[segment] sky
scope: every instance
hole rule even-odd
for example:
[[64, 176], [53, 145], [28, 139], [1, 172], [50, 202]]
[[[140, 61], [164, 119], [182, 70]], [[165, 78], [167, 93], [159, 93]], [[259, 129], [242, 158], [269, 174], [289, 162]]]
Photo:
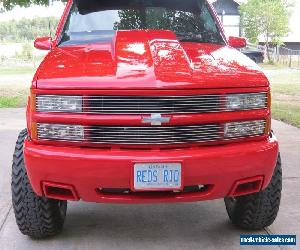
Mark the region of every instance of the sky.
[[[39, 16], [40, 17], [54, 16], [59, 17], [61, 16], [64, 8], [64, 5], [60, 2], [54, 2], [52, 6], [51, 7], [35, 6], [28, 8], [15, 7], [12, 11], [8, 12], [0, 13], [0, 21], [8, 21], [13, 19], [28, 18], [28, 13], [30, 13], [30, 16], [33, 17]], [[285, 40], [285, 42], [300, 42], [300, 30], [299, 26], [300, 20], [300, 0], [294, 0], [295, 2], [295, 6], [292, 14], [290, 20], [290, 28], [291, 32], [287, 38], [283, 40]]]
[[[43, 17], [54, 16], [59, 17], [62, 15], [64, 8], [64, 4], [61, 2], [53, 2], [53, 5], [49, 7], [41, 6], [33, 6], [28, 8], [18, 7], [18, 6], [13, 9], [13, 10], [8, 12], [0, 13], [0, 21], [8, 21], [14, 19], [19, 20], [17, 19], [26, 18]], [[27, 15], [30, 13], [30, 16]]]
[[300, 42], [300, 30], [299, 26], [300, 20], [300, 0], [296, 0], [295, 2], [295, 6], [292, 14], [290, 20], [290, 26], [291, 32], [287, 39], [286, 38], [286, 42]]

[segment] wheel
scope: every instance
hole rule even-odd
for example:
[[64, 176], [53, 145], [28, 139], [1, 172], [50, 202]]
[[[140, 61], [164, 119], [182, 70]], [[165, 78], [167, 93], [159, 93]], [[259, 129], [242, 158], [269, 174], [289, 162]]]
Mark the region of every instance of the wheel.
[[59, 233], [62, 229], [66, 215], [67, 205], [67, 201], [60, 201], [37, 196], [33, 191], [26, 172], [23, 155], [23, 145], [27, 135], [27, 130], [23, 130], [19, 135], [14, 152], [12, 170], [12, 181], [11, 185], [12, 193], [12, 199], [13, 207], [17, 224], [21, 232], [24, 234], [37, 239], [53, 236]]
[[281, 197], [282, 183], [282, 176], [281, 159], [279, 154], [275, 169], [270, 183], [266, 189], [257, 193], [234, 198], [229, 197], [225, 198], [225, 203], [227, 212], [232, 223], [242, 228], [254, 230], [261, 229], [270, 225], [273, 223], [277, 216], [279, 209]]

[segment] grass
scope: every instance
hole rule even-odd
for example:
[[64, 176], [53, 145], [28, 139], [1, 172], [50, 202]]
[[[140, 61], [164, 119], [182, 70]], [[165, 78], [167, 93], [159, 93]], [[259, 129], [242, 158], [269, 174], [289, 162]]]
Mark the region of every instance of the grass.
[[273, 101], [272, 108], [272, 114], [273, 118], [277, 119], [295, 126], [299, 128], [300, 128], [300, 102], [296, 103], [289, 103], [285, 101]]
[[271, 63], [263, 63], [259, 65], [261, 66], [260, 67], [266, 70], [274, 70], [282, 69], [286, 68], [282, 65]]
[[298, 85], [296, 85], [300, 83], [300, 70], [277, 70], [267, 71], [268, 77], [271, 83], [271, 84], [275, 86], [279, 84], [283, 85], [287, 88], [291, 87], [295, 87], [298, 89], [299, 89]]
[[0, 108], [10, 108], [21, 107], [25, 106], [24, 100], [25, 99], [19, 96], [0, 96]]
[[1, 65], [0, 68], [0, 108], [6, 108], [25, 107], [27, 102], [27, 98], [29, 91], [30, 85], [35, 69], [32, 67], [17, 67], [19, 66], [14, 67], [5, 65], [5, 66]]
[[300, 128], [300, 70], [292, 70], [282, 67], [284, 66], [262, 64], [261, 67], [266, 71], [268, 76], [271, 83], [272, 93], [272, 117], [275, 119], [280, 120]]
[[277, 84], [273, 83], [271, 87], [272, 87], [272, 92], [275, 94], [282, 94], [292, 96], [298, 96], [300, 93], [300, 81], [297, 85], [297, 83], [283, 84]]
[[8, 75], [12, 75], [29, 74], [34, 74], [34, 69], [31, 67], [1, 67], [0, 74], [0, 76]]

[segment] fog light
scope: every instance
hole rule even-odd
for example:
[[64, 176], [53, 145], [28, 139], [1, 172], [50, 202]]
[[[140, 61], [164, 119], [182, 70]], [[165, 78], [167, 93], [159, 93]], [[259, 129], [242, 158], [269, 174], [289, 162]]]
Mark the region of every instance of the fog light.
[[265, 120], [257, 120], [255, 121], [235, 122], [225, 124], [224, 135], [225, 138], [246, 137], [249, 136], [254, 136], [263, 135], [265, 130], [266, 122]]
[[39, 124], [37, 125], [38, 139], [55, 140], [77, 141], [82, 141], [84, 138], [84, 130], [83, 126], [79, 125], [72, 125], [52, 124]]

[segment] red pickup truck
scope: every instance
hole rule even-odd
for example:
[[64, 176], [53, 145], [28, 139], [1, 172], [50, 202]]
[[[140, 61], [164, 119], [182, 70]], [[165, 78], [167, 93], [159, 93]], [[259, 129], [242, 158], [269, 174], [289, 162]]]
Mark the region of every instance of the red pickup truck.
[[270, 102], [270, 86], [267, 78], [256, 64], [236, 49], [246, 46], [246, 39], [231, 37], [227, 40], [212, 5], [207, 0], [100, 0], [69, 0], [53, 40], [49, 37], [35, 39], [35, 48], [49, 51], [33, 78], [27, 109], [27, 129], [21, 132], [16, 144], [12, 170], [12, 199], [16, 220], [21, 232], [34, 238], [41, 238], [54, 235], [61, 232], [66, 215], [67, 201], [81, 200], [89, 202], [134, 204], [139, 203], [191, 202], [224, 198], [230, 220], [239, 227], [250, 229], [258, 229], [271, 225], [276, 218], [280, 202], [282, 181], [281, 166], [278, 143], [271, 129]]

